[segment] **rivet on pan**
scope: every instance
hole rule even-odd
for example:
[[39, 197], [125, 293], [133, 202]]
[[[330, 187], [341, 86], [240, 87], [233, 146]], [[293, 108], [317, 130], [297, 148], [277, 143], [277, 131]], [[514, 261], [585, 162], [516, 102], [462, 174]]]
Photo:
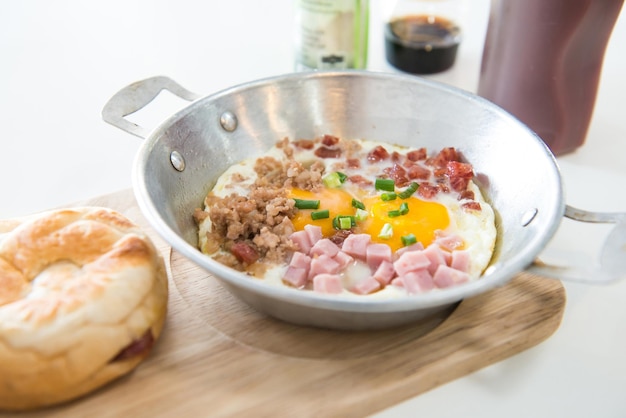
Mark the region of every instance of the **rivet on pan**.
[[170, 160], [172, 165], [176, 170], [180, 172], [184, 171], [185, 167], [185, 161], [182, 155], [177, 151], [172, 151], [170, 155]]
[[534, 209], [529, 210], [522, 215], [521, 221], [521, 225], [525, 227], [531, 223], [538, 213], [538, 209], [534, 208]]
[[220, 123], [223, 129], [229, 132], [233, 132], [237, 127], [238, 123], [237, 117], [232, 112], [228, 111], [225, 111], [220, 117]]

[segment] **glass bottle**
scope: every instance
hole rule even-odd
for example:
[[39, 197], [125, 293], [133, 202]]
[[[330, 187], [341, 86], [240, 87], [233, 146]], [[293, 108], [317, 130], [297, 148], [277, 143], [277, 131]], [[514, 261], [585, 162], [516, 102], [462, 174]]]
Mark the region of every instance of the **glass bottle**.
[[368, 50], [369, 0], [296, 0], [295, 15], [295, 52], [296, 70], [304, 70], [361, 69], [366, 68]]

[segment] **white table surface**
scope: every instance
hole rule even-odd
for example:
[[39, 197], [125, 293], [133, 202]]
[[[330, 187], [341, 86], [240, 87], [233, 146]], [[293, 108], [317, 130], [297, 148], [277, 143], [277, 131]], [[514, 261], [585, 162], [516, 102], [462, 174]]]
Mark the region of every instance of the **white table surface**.
[[[293, 71], [292, 33], [292, 0], [260, 1], [253, 0], [207, 1], [146, 1], [12, 0], [0, 2], [0, 218], [23, 215], [131, 187], [131, 168], [141, 140], [103, 122], [99, 113], [108, 98], [128, 83], [154, 75], [168, 75], [193, 91], [206, 95], [243, 82]], [[522, 353], [376, 414], [377, 417], [455, 417], [463, 416], [502, 417], [626, 417], [626, 281], [604, 287], [566, 283], [567, 303], [561, 327], [548, 340]], [[600, 211], [626, 211], [626, 113], [622, 102], [626, 91], [626, 12], [622, 12], [615, 28], [605, 58], [597, 104], [587, 142], [575, 153], [558, 159], [569, 205]], [[466, 7], [465, 36], [455, 68], [432, 78], [475, 92], [487, 18], [488, 0], [463, 0]], [[565, 221], [545, 251], [570, 254], [572, 260], [594, 255], [609, 229]], [[392, 71], [385, 62], [382, 39], [383, 0], [372, 0], [372, 13], [369, 69]], [[165, 94], [147, 109], [132, 119], [149, 128], [186, 103]]]

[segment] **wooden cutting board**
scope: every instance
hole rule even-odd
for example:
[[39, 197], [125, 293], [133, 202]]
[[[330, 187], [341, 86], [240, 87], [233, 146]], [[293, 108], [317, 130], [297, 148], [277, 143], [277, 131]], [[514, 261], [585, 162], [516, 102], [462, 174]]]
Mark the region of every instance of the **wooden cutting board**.
[[217, 280], [170, 248], [152, 231], [138, 208], [132, 192], [128, 190], [74, 204], [104, 206], [116, 209], [146, 229], [169, 262], [170, 288], [169, 307], [165, 330], [148, 359], [132, 373], [81, 399], [64, 405], [26, 414], [19, 417], [213, 417], [232, 416], [277, 417], [366, 416], [504, 359], [542, 342], [555, 332], [561, 321], [565, 305], [565, 291], [560, 282], [522, 272], [507, 285], [462, 302], [444, 317], [430, 319], [397, 329], [369, 332], [340, 332], [294, 326], [263, 316], [245, 305], [221, 287]]

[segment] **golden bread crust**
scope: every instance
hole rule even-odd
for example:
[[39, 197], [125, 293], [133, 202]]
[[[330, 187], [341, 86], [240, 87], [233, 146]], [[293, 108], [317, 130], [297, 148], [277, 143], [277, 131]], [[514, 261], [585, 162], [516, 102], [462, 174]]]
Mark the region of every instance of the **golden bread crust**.
[[118, 361], [115, 357], [125, 349], [143, 339], [153, 341], [159, 337], [165, 320], [168, 294], [165, 266], [152, 242], [139, 228], [119, 213], [106, 208], [87, 207], [50, 211], [29, 219], [10, 230], [7, 226], [0, 237], [0, 409], [23, 410], [64, 402], [85, 394], [131, 371], [148, 355], [149, 348]]

